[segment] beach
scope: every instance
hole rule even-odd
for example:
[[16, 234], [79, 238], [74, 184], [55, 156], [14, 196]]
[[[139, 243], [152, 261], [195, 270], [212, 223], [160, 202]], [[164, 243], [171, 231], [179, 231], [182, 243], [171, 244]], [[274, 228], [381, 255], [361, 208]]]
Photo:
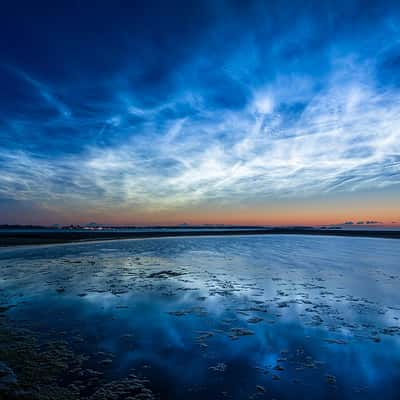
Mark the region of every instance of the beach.
[[120, 240], [48, 246], [10, 247], [0, 251], [0, 390], [12, 399], [212, 399], [313, 398], [344, 399], [397, 399], [398, 391], [400, 352], [399, 241], [376, 238], [299, 235], [245, 235], [154, 238], [143, 240]]

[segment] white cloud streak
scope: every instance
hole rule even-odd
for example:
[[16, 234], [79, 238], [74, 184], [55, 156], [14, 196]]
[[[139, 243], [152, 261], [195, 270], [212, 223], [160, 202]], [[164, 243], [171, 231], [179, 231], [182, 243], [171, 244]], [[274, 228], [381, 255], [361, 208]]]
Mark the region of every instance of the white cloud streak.
[[[134, 206], [144, 210], [166, 210], [178, 207], [189, 207], [214, 201], [220, 204], [287, 197], [312, 196], [318, 194], [386, 187], [400, 182], [400, 96], [396, 90], [378, 88], [367, 69], [352, 67], [348, 73], [344, 67], [334, 74], [324, 88], [307, 101], [298, 88], [309, 86], [306, 77], [297, 81], [281, 79], [261, 90], [254, 90], [254, 96], [243, 109], [213, 112], [202, 106], [202, 102], [186, 94], [167, 104], [169, 108], [190, 100], [197, 110], [186, 117], [164, 120], [161, 129], [157, 122], [157, 116], [165, 110], [164, 106], [147, 111], [129, 104], [125, 114], [147, 116], [146, 129], [138, 132], [134, 126], [123, 144], [104, 147], [92, 146], [79, 155], [50, 159], [24, 151], [0, 150], [0, 161], [3, 170], [0, 179], [0, 197], [35, 200], [50, 206], [59, 202], [70, 201], [78, 204], [91, 204], [105, 208]], [[103, 118], [111, 129], [119, 130], [125, 115]], [[304, 107], [297, 115], [284, 110], [284, 106], [293, 104], [293, 99]], [[59, 107], [50, 96], [47, 100]]]

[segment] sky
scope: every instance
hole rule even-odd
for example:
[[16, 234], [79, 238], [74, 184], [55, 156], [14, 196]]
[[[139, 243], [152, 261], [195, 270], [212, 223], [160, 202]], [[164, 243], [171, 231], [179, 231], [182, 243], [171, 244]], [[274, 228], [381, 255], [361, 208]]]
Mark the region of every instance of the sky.
[[400, 225], [400, 3], [396, 1], [206, 1], [28, 1], [15, 1], [1, 4], [0, 21], [0, 224], [82, 224], [90, 222], [123, 225], [225, 224], [260, 225], [310, 225], [333, 224], [348, 221], [376, 221], [389, 225]]

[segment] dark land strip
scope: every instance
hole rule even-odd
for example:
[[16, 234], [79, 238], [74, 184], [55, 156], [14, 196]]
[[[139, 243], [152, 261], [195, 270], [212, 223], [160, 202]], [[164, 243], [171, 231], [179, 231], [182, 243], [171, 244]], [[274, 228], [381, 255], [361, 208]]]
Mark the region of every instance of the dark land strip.
[[306, 235], [360, 237], [396, 239], [400, 239], [400, 231], [382, 230], [335, 230], [313, 229], [274, 228], [272, 229], [234, 229], [214, 230], [203, 229], [196, 231], [175, 231], [129, 232], [89, 231], [85, 232], [68, 230], [57, 232], [0, 232], [0, 247], [26, 245], [61, 244], [59, 243], [81, 242], [105, 240], [135, 239], [175, 237], [209, 236], [252, 235]]

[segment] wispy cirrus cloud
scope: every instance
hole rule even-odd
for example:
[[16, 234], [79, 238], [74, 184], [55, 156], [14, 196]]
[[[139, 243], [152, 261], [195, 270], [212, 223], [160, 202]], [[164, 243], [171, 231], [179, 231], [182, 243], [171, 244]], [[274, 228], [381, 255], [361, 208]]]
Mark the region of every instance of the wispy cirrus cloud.
[[[137, 50], [142, 57], [123, 57], [123, 66], [112, 67], [106, 79], [93, 64], [93, 78], [79, 70], [69, 70], [61, 80], [51, 75], [46, 79], [18, 66], [9, 68], [15, 87], [22, 83], [20, 106], [0, 115], [0, 198], [33, 203], [50, 210], [65, 209], [94, 209], [111, 214], [121, 209], [134, 209], [136, 213], [197, 208], [210, 204], [229, 205], [261, 203], [268, 200], [311, 198], [321, 195], [385, 188], [400, 184], [400, 80], [396, 81], [400, 38], [396, 25], [384, 12], [374, 23], [365, 16], [355, 25], [354, 36], [347, 24], [335, 34], [328, 34], [319, 17], [331, 22], [331, 10], [318, 16], [306, 13], [293, 24], [282, 15], [275, 18], [235, 18], [229, 23], [219, 21], [207, 24], [202, 33], [182, 39], [181, 49], [150, 43], [154, 52]], [[237, 38], [235, 46], [223, 45], [229, 36]], [[170, 57], [170, 49], [179, 59], [179, 63]], [[159, 55], [160, 65], [153, 61], [154, 54]], [[30, 89], [36, 96], [27, 96]], [[46, 108], [55, 112], [41, 112]], [[381, 34], [372, 36], [372, 30]], [[236, 35], [240, 26], [242, 34]]]
[[[164, 109], [135, 111], [147, 116], [143, 131], [135, 131], [121, 144], [103, 147], [90, 145], [81, 153], [55, 159], [35, 156], [21, 150], [1, 152], [2, 165], [6, 165], [0, 178], [2, 195], [19, 199], [40, 199], [45, 202], [59, 201], [65, 199], [103, 204], [108, 206], [131, 205], [147, 208], [165, 209], [202, 203], [212, 200], [223, 202], [250, 201], [254, 198], [311, 196], [321, 192], [351, 191], [373, 187], [377, 188], [400, 183], [400, 103], [397, 91], [377, 88], [369, 75], [358, 69], [349, 75], [344, 72], [335, 74], [324, 89], [317, 93], [291, 118], [290, 109], [302, 101], [292, 81], [282, 87], [282, 81], [265, 89], [254, 91], [252, 98], [244, 108], [239, 110], [226, 110], [213, 113], [201, 106], [188, 117], [164, 119], [161, 125], [157, 117]], [[110, 129], [119, 129], [118, 119], [109, 119]], [[167, 106], [173, 109], [186, 101], [179, 98]], [[291, 90], [298, 99], [291, 104]], [[129, 106], [126, 115], [133, 111]]]

